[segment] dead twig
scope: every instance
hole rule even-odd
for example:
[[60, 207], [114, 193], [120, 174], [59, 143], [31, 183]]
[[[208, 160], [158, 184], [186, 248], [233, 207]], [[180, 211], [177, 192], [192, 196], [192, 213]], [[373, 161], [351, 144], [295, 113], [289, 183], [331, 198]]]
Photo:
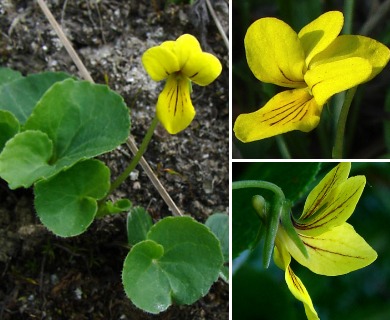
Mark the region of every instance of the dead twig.
[[210, 0], [205, 0], [208, 8], [213, 19], [216, 25], [218, 30], [222, 37], [226, 47], [229, 52], [229, 41], [218, 18], [210, 2]]

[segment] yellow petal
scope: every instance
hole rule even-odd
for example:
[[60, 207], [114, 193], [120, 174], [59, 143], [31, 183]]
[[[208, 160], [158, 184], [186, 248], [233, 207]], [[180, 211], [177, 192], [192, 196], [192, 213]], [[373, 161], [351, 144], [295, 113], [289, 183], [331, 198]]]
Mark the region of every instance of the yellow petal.
[[255, 21], [248, 29], [244, 41], [246, 52], [246, 56], [248, 64], [254, 75], [261, 81], [275, 84], [286, 87], [295, 88], [304, 87], [303, 76], [305, 70], [304, 53], [297, 35], [295, 31], [288, 25], [279, 19], [273, 18], [265, 18]]
[[323, 206], [330, 192], [335, 186], [340, 184], [346, 181], [348, 177], [351, 167], [351, 162], [341, 162], [335, 167], [325, 175], [325, 176], [314, 188], [310, 193], [307, 198], [304, 207], [303, 213], [299, 219], [300, 221], [309, 218], [317, 211]]
[[387, 64], [390, 58], [390, 51], [388, 47], [377, 41], [368, 37], [353, 35], [342, 35], [337, 38], [328, 48], [313, 58], [311, 63], [313, 67], [317, 65], [345, 59], [353, 57], [359, 57], [367, 60], [372, 65], [372, 71], [369, 77], [366, 81], [370, 80], [378, 74]]
[[175, 41], [174, 52], [177, 57], [179, 61], [180, 69], [182, 69], [188, 61], [192, 55], [194, 55], [198, 54], [202, 52], [200, 45], [197, 39], [193, 36], [189, 34], [185, 34], [181, 36]]
[[356, 176], [350, 178], [346, 181], [336, 186], [333, 190], [329, 190], [329, 196], [325, 193], [325, 198], [319, 210], [310, 217], [303, 220], [299, 219], [295, 226], [298, 232], [305, 235], [314, 236], [319, 235], [334, 227], [342, 224], [351, 216], [359, 200], [364, 188], [366, 180], [364, 176]]
[[170, 134], [175, 134], [185, 129], [192, 121], [195, 115], [195, 110], [192, 104], [190, 96], [189, 81], [188, 79], [174, 75], [168, 76], [168, 79], [164, 89], [159, 96], [156, 108], [156, 113], [159, 120], [165, 128]]
[[366, 180], [364, 176], [357, 176], [348, 178], [351, 166], [350, 162], [345, 162], [338, 165], [329, 172], [326, 175], [310, 193], [307, 198], [302, 215], [298, 220], [294, 221], [294, 225], [298, 232], [305, 235], [313, 236], [321, 234], [332, 228], [345, 222], [351, 216], [362, 193], [365, 185]]
[[296, 89], [282, 92], [276, 95], [263, 107], [257, 111], [252, 113], [239, 115], [236, 120], [234, 127], [234, 131], [237, 138], [244, 142], [249, 142], [266, 138], [290, 131], [295, 130], [299, 130], [307, 132], [313, 129], [317, 126], [320, 119], [320, 115], [323, 107], [318, 105], [306, 89]]
[[174, 50], [175, 52], [176, 41], [170, 40], [166, 41], [164, 41], [160, 46], [169, 50], [170, 51], [171, 51], [175, 54]]
[[213, 55], [209, 53], [202, 52], [199, 42], [194, 36], [188, 34], [184, 34], [175, 41], [166, 41], [161, 46], [170, 50], [176, 57], [179, 63], [180, 72], [197, 84], [204, 86], [209, 84], [215, 80], [220, 74], [222, 70], [222, 66], [219, 60]]
[[310, 297], [307, 290], [300, 279], [296, 276], [289, 265], [291, 261], [291, 256], [284, 247], [279, 242], [274, 251], [274, 261], [281, 269], [285, 270], [285, 280], [289, 289], [296, 299], [300, 300], [304, 305], [306, 315], [309, 320], [315, 320], [319, 318], [315, 310]]
[[344, 20], [342, 13], [337, 11], [331, 11], [323, 14], [319, 17], [304, 27], [298, 34], [300, 40], [305, 53], [305, 57], [306, 65], [309, 66], [311, 59], [317, 54], [322, 51], [329, 46], [332, 42], [339, 34], [342, 28]]
[[305, 312], [308, 320], [319, 320], [317, 313], [314, 308], [312, 301], [309, 294], [307, 290], [300, 279], [295, 275], [290, 266], [289, 265], [285, 272], [285, 279], [289, 289], [296, 299], [300, 300], [304, 305]]
[[310, 236], [300, 235], [301, 238], [308, 251], [309, 258], [305, 258], [301, 252], [288, 237], [283, 228], [279, 228], [280, 232], [278, 235], [281, 239], [294, 259], [314, 272], [320, 274], [330, 276], [345, 274], [358, 269], [365, 267], [373, 262], [377, 258], [377, 254], [367, 243], [361, 236], [357, 234], [353, 227], [347, 223], [343, 223], [342, 225], [335, 227], [329, 231], [314, 237]]
[[275, 263], [280, 269], [285, 270], [287, 268], [291, 261], [291, 256], [283, 245], [276, 238], [275, 242], [276, 244], [274, 249], [273, 258]]
[[194, 82], [199, 85], [204, 86], [209, 84], [215, 80], [220, 74], [222, 70], [222, 66], [219, 60], [211, 54], [202, 52], [200, 53], [191, 55], [185, 64], [182, 69], [182, 73]]
[[179, 71], [179, 62], [177, 58], [172, 51], [167, 48], [163, 46], [157, 46], [149, 49], [143, 54], [142, 58], [142, 62], [145, 69], [151, 78], [155, 81], [160, 81], [166, 78], [171, 74], [175, 72]]
[[304, 77], [306, 82], [311, 90], [317, 103], [321, 105], [325, 104], [328, 99], [335, 94], [351, 88], [366, 81], [370, 77], [372, 69], [370, 64], [367, 60], [360, 58], [354, 57], [322, 64], [321, 64], [314, 67], [307, 71]]

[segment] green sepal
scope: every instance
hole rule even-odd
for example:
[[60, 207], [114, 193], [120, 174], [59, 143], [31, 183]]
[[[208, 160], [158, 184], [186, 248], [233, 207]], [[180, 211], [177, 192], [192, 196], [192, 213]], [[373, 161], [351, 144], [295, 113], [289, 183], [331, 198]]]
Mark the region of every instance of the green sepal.
[[304, 256], [307, 258], [309, 257], [307, 250], [301, 239], [298, 235], [293, 225], [291, 213], [291, 205], [287, 203], [286, 204], [283, 209], [281, 216], [281, 221], [282, 225], [289, 237], [294, 243]]
[[265, 238], [263, 256], [263, 267], [268, 268], [272, 257], [275, 244], [275, 240], [277, 232], [279, 225], [279, 221], [283, 211], [286, 203], [284, 199], [281, 199], [275, 196], [275, 200], [271, 206], [270, 214], [267, 216], [265, 232]]

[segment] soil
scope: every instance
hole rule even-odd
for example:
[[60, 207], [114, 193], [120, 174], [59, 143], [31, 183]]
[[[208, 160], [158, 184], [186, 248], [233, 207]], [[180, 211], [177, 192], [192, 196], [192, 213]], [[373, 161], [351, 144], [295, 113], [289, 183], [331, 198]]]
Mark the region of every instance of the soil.
[[[145, 155], [146, 159], [180, 209], [202, 223], [214, 212], [228, 212], [229, 123], [228, 118], [228, 52], [216, 27], [208, 13], [204, 0], [193, 4], [169, 4], [162, 0], [122, 1], [61, 1], [47, 1], [53, 14], [60, 23], [94, 79], [98, 83], [108, 83], [111, 88], [121, 94], [131, 109], [132, 127], [131, 132], [137, 143], [141, 142], [155, 112], [155, 103], [163, 84], [152, 81], [143, 69], [140, 59], [145, 50], [166, 40], [173, 40], [184, 33], [190, 33], [199, 38], [203, 49], [216, 55], [224, 67], [221, 76], [212, 84], [206, 87], [194, 86], [192, 96], [197, 115], [190, 127], [176, 135], [169, 135], [162, 127], [158, 127]], [[193, 305], [185, 306], [173, 306], [159, 315], [150, 315], [135, 307], [125, 295], [121, 281], [121, 272], [124, 259], [128, 251], [125, 228], [126, 218], [125, 213], [96, 220], [85, 234], [70, 238], [60, 238], [52, 234], [41, 225], [34, 211], [32, 189], [9, 190], [5, 181], [0, 182], [0, 319], [229, 319], [229, 285], [219, 279], [208, 294]], [[45, 71], [64, 71], [77, 76], [77, 70], [35, 1], [19, 1], [3, 0], [0, 4], [0, 55], [1, 65], [20, 71], [24, 75]], [[139, 165], [130, 177], [113, 195], [113, 199], [127, 197], [135, 204], [147, 208], [155, 221], [172, 214]], [[100, 158], [111, 168], [113, 177], [119, 174], [131, 158], [131, 151], [124, 145]], [[220, 21], [228, 34], [228, 0], [213, 1]]]

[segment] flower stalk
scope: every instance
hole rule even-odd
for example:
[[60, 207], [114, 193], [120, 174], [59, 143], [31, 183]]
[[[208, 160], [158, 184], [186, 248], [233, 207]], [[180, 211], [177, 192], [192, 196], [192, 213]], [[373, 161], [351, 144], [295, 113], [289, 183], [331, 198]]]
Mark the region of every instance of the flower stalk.
[[335, 141], [334, 147], [332, 153], [332, 157], [335, 159], [339, 159], [343, 158], [343, 153], [345, 133], [345, 129], [348, 115], [349, 111], [352, 101], [358, 87], [354, 87], [348, 90], [343, 103], [339, 117], [337, 125]]
[[307, 256], [306, 248], [304, 247], [302, 242], [292, 225], [291, 216], [290, 218], [291, 203], [286, 198], [281, 188], [274, 184], [266, 181], [256, 180], [245, 180], [241, 181], [232, 182], [232, 190], [251, 188], [257, 188], [269, 190], [274, 193], [273, 200], [269, 210], [264, 198], [258, 195], [254, 196], [252, 200], [252, 204], [265, 226], [265, 239], [263, 255], [263, 267], [268, 268], [270, 263], [275, 244], [275, 240], [280, 222], [281, 220], [286, 226], [286, 230], [303, 254]]
[[153, 135], [155, 129], [159, 122], [158, 118], [155, 116], [152, 121], [137, 152], [132, 160], [122, 173], [112, 182], [108, 195], [112, 193], [130, 174], [134, 169], [137, 165], [145, 152], [150, 141]]

